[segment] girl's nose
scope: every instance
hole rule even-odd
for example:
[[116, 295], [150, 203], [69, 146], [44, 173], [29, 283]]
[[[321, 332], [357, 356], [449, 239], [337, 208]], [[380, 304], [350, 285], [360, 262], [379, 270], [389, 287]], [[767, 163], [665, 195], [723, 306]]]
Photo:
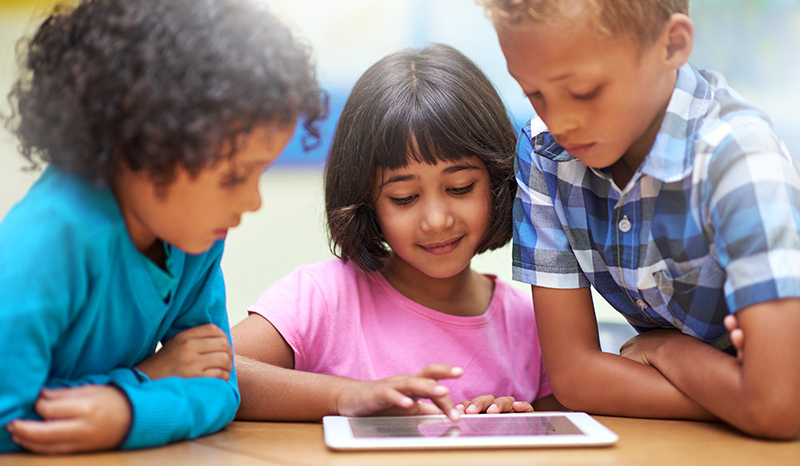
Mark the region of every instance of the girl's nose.
[[453, 226], [455, 219], [447, 203], [442, 200], [436, 200], [427, 201], [423, 207], [423, 213], [420, 224], [422, 230], [433, 232], [442, 231]]

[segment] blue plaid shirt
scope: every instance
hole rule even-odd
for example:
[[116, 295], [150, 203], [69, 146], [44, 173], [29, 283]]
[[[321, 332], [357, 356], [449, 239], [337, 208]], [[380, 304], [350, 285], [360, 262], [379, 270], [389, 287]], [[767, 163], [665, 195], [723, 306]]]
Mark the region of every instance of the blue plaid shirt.
[[517, 180], [519, 186], [514, 207], [513, 279], [548, 288], [577, 288], [591, 285], [640, 332], [655, 328], [676, 328], [730, 352], [732, 348], [722, 320], [726, 315], [758, 303], [779, 298], [800, 296], [799, 169], [767, 117], [729, 88], [720, 74], [682, 66], [662, 126], [647, 157], [623, 190], [614, 184], [609, 170], [588, 168], [558, 145], [537, 116], [523, 130], [518, 143]]

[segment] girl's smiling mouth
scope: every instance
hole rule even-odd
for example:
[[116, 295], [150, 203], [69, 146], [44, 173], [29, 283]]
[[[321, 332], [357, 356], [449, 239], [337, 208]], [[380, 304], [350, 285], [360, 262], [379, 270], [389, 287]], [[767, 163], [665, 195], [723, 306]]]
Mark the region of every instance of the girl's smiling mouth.
[[463, 235], [453, 239], [442, 242], [434, 243], [423, 245], [418, 245], [424, 250], [432, 254], [439, 255], [447, 254], [457, 248], [461, 241], [463, 237]]

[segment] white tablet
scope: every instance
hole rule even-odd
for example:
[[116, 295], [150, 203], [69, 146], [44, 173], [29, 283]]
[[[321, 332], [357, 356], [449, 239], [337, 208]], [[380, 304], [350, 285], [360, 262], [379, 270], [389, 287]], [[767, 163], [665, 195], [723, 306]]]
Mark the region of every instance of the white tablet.
[[410, 416], [404, 417], [359, 417], [327, 416], [323, 418], [325, 444], [330, 448], [337, 450], [416, 449], [508, 448], [601, 446], [614, 444], [618, 439], [617, 435], [584, 412], [536, 412], [532, 413], [516, 413], [463, 415], [458, 422], [449, 421], [444, 415]]

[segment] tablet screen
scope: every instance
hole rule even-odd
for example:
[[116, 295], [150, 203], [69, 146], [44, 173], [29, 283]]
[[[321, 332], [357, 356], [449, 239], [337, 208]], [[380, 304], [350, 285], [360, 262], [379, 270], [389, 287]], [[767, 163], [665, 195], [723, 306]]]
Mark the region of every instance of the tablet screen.
[[468, 437], [505, 436], [558, 435], [580, 435], [584, 433], [567, 418], [562, 416], [518, 417], [509, 417], [498, 418], [478, 417], [465, 417], [456, 423], [442, 418], [411, 417], [370, 419], [366, 418], [350, 418], [349, 423], [355, 438], [393, 437]]
[[610, 445], [617, 441], [618, 436], [585, 413], [567, 412], [536, 412], [495, 414], [463, 415], [459, 421], [451, 422], [443, 415], [434, 415], [391, 417], [363, 417], [325, 416], [323, 420], [325, 444], [332, 449], [372, 449], [483, 448], [597, 446]]

